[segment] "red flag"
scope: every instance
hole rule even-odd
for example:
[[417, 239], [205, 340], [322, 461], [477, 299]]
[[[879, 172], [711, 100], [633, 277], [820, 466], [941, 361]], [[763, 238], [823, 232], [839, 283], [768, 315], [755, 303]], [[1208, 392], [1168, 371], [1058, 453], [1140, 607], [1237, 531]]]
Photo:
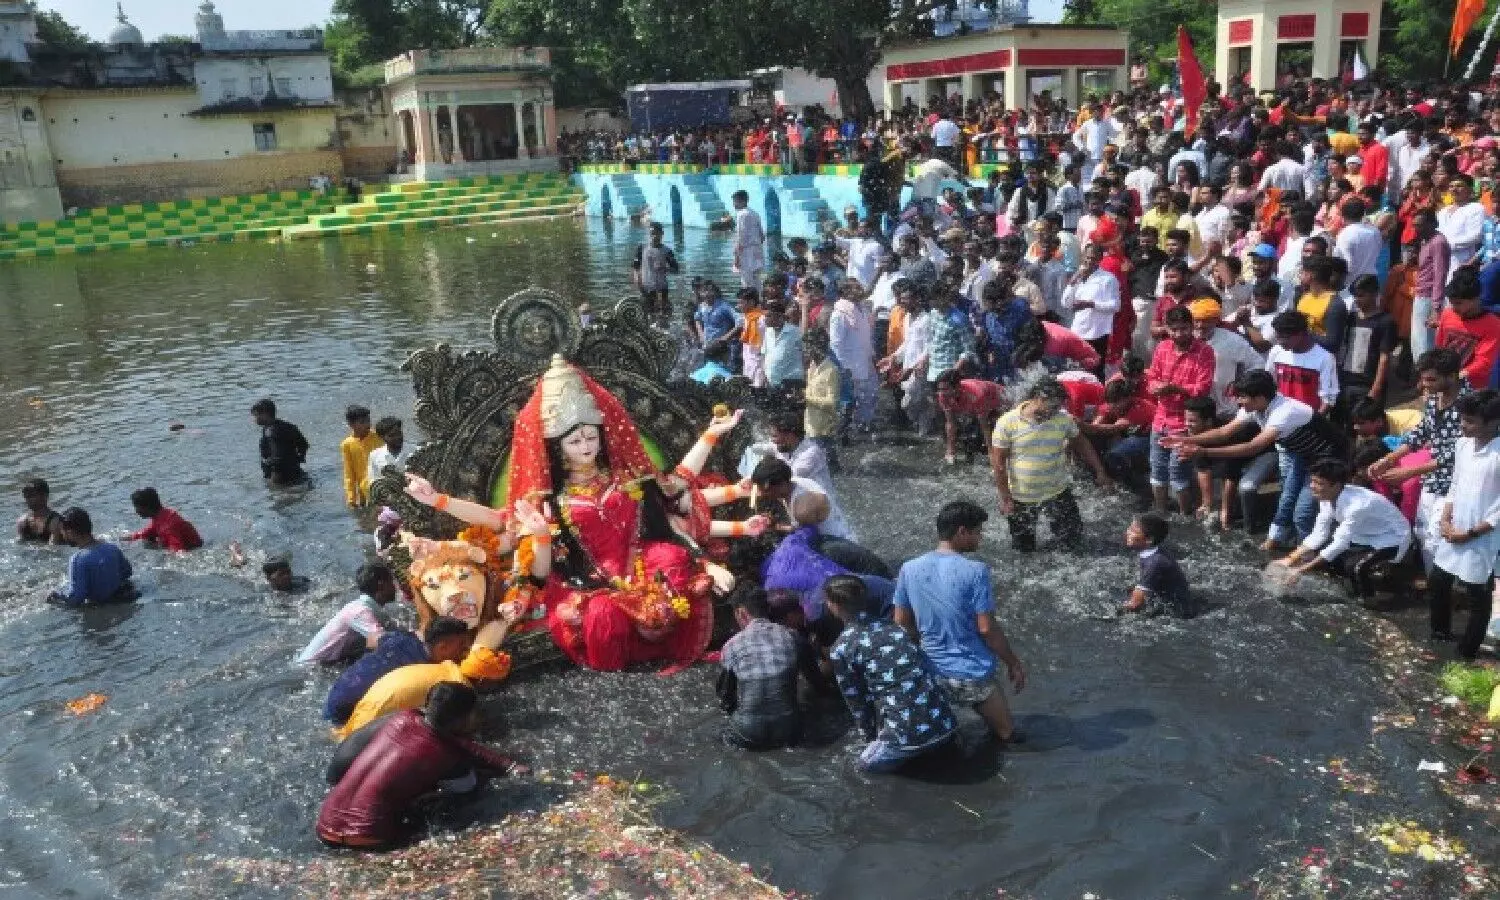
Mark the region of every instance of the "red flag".
[[1189, 136], [1197, 130], [1199, 110], [1206, 97], [1206, 81], [1185, 26], [1179, 25], [1177, 36], [1178, 40], [1178, 59], [1181, 88], [1184, 101], [1186, 124], [1184, 136]]
[[1456, 55], [1461, 47], [1465, 38], [1483, 13], [1485, 5], [1485, 0], [1459, 0], [1456, 7], [1450, 33], [1450, 55]]

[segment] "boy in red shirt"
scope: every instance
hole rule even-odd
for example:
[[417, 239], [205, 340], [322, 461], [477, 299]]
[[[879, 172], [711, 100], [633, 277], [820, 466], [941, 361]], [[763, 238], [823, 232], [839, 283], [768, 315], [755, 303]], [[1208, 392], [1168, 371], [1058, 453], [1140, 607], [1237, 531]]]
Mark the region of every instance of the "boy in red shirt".
[[150, 520], [149, 524], [143, 529], [127, 536], [125, 540], [134, 541], [138, 540], [145, 541], [147, 546], [170, 551], [182, 552], [198, 549], [204, 543], [194, 526], [172, 509], [163, 506], [156, 489], [148, 487], [132, 493], [131, 500], [137, 515]]
[[1157, 411], [1157, 404], [1153, 400], [1135, 395], [1134, 384], [1124, 379], [1113, 379], [1104, 386], [1103, 403], [1099, 406], [1093, 421], [1081, 429], [1104, 445], [1114, 439], [1107, 449], [1101, 448], [1101, 456], [1106, 468], [1117, 482], [1129, 483], [1133, 474], [1147, 458], [1149, 453], [1149, 433]]
[[[945, 465], [956, 465], [956, 448], [961, 416], [977, 419], [984, 436], [992, 433], [997, 418], [1007, 405], [1001, 385], [990, 380], [961, 377], [960, 367], [945, 371], [936, 383], [937, 403], [945, 418]], [[974, 454], [972, 448], [968, 455], [971, 462]]]
[[1477, 272], [1471, 267], [1461, 267], [1453, 275], [1446, 288], [1448, 304], [1439, 317], [1435, 347], [1452, 349], [1460, 358], [1463, 372], [1474, 389], [1483, 389], [1491, 385], [1497, 359], [1500, 355], [1500, 318], [1484, 310], [1480, 302], [1481, 289]]

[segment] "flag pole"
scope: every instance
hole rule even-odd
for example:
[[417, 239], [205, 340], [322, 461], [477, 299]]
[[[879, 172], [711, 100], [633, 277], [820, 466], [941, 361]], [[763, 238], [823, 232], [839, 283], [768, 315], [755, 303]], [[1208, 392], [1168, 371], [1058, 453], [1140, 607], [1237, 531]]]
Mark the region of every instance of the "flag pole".
[[1479, 45], [1469, 63], [1464, 75], [1465, 82], [1472, 78], [1479, 62], [1490, 42], [1496, 28], [1497, 19], [1500, 19], [1500, 5], [1492, 16], [1483, 34]]

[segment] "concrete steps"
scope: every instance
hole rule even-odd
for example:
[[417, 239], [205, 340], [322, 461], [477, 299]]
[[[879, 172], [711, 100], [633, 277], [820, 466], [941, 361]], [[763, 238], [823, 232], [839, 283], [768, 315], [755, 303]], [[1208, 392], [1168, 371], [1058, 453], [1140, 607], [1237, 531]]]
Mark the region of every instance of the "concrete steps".
[[444, 182], [409, 182], [393, 185], [389, 190], [364, 197], [359, 203], [342, 205], [333, 211], [310, 217], [305, 224], [293, 224], [282, 232], [287, 239], [304, 239], [329, 234], [371, 233], [375, 231], [505, 222], [530, 217], [553, 217], [571, 214], [582, 204], [583, 195], [561, 176], [548, 174], [492, 176]]
[[244, 196], [214, 197], [155, 204], [134, 204], [93, 209], [63, 220], [25, 223], [0, 228], [0, 260], [42, 257], [113, 250], [267, 238], [277, 236], [283, 228], [308, 222], [309, 217], [332, 210], [337, 198], [311, 191], [287, 191]]
[[645, 196], [631, 174], [615, 174], [610, 176], [611, 188], [614, 194], [612, 210], [620, 218], [632, 217], [641, 213], [647, 206]]
[[714, 188], [712, 179], [701, 173], [684, 177], [682, 181], [692, 199], [698, 206], [705, 220], [709, 222], [717, 221], [729, 215], [729, 211], [724, 205]]
[[814, 177], [810, 175], [785, 176], [782, 180], [783, 197], [781, 202], [784, 231], [792, 232], [787, 220], [793, 220], [806, 226], [806, 231], [801, 233], [817, 234], [821, 222], [834, 217], [834, 213], [815, 185]]

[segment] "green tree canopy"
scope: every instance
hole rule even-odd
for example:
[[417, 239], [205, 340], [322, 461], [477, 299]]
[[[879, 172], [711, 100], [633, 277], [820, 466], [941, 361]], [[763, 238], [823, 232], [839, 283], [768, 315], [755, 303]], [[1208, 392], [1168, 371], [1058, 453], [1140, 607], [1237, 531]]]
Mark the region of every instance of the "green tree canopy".
[[65, 20], [61, 14], [52, 10], [36, 12], [36, 20], [39, 42], [52, 49], [61, 51], [80, 50], [89, 47], [92, 43], [86, 34]]

